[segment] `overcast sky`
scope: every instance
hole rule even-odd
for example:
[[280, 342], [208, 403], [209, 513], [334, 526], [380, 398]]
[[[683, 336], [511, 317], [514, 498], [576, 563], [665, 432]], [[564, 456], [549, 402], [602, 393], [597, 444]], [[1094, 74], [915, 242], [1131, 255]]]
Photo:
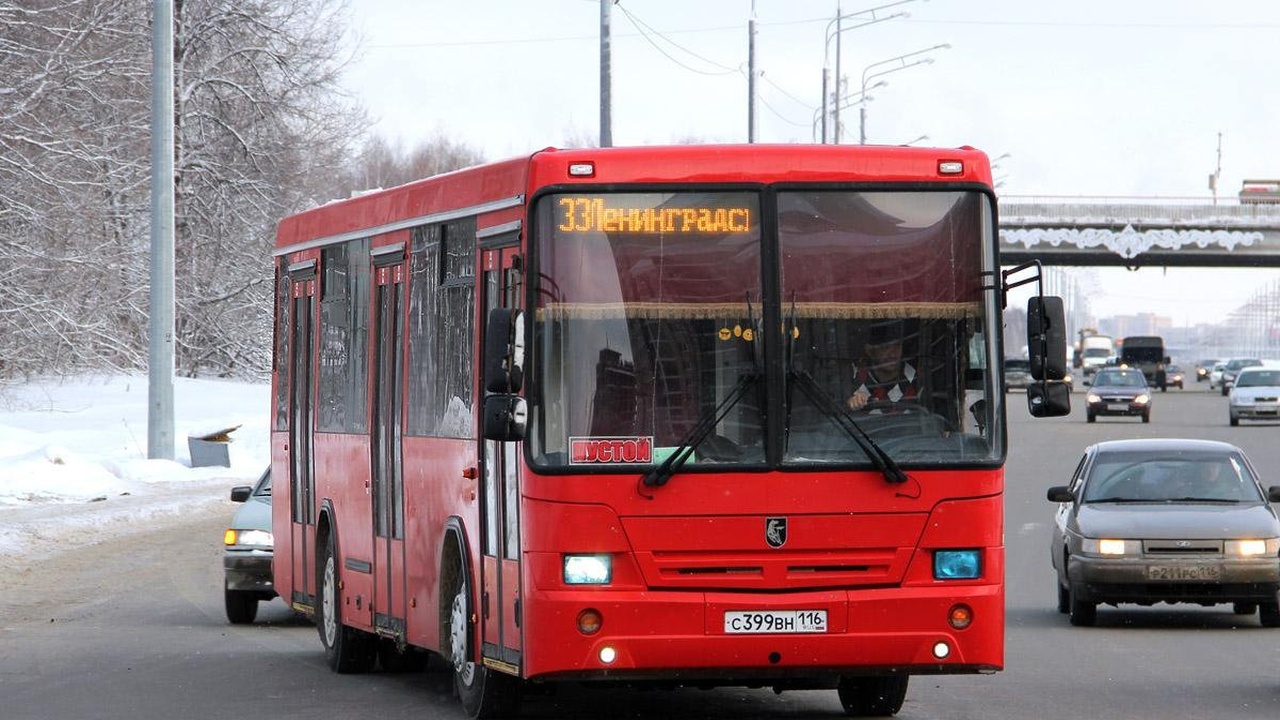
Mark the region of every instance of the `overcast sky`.
[[[1050, 3], [1043, 0], [907, 0], [876, 14], [910, 13], [840, 33], [840, 68], [849, 95], [858, 96], [866, 73], [869, 85], [888, 83], [867, 93], [865, 130], [868, 142], [976, 146], [998, 160], [996, 171], [1002, 196], [1115, 196], [1212, 197], [1207, 178], [1220, 167], [1219, 195], [1234, 198], [1243, 179], [1280, 177], [1280, 96], [1275, 92], [1280, 3], [1273, 0], [1139, 0]], [[438, 133], [478, 148], [492, 159], [524, 154], [541, 147], [595, 144], [600, 130], [600, 0], [487, 0], [481, 4], [441, 0], [352, 0], [353, 24], [364, 50], [348, 81], [376, 120], [376, 131], [409, 144]], [[612, 130], [614, 145], [699, 141], [745, 142], [748, 130], [748, 26], [752, 0], [622, 0], [612, 7]], [[894, 0], [755, 0], [756, 125], [757, 142], [813, 142], [825, 63], [835, 75], [837, 42], [824, 42], [839, 5], [847, 16]], [[1135, 310], [1170, 314], [1179, 323], [1207, 320], [1245, 301], [1275, 273], [1230, 272], [1210, 302], [1156, 271], [1128, 277], [1123, 294], [1108, 295], [1113, 271], [1103, 271], [1097, 310], [1105, 314]], [[841, 115], [845, 140], [857, 142], [861, 128], [856, 104]], [[1209, 271], [1195, 271], [1198, 288], [1213, 282]]]

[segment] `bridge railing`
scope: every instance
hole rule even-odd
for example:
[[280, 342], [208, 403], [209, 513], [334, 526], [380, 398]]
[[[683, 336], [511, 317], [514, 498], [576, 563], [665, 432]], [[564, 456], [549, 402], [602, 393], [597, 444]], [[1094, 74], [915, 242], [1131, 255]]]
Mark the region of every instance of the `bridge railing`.
[[1219, 198], [1216, 204], [1208, 197], [1125, 197], [1083, 196], [1020, 196], [1006, 195], [999, 198], [1002, 224], [1039, 224], [1047, 222], [1069, 226], [1128, 223], [1170, 227], [1185, 226], [1206, 226], [1225, 227], [1234, 226], [1280, 228], [1280, 204], [1252, 203], [1242, 204], [1235, 198]]

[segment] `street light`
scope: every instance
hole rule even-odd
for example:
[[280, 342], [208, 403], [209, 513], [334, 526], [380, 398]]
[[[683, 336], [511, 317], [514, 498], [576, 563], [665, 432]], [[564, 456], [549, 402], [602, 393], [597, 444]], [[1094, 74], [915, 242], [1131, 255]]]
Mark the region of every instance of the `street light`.
[[[867, 93], [888, 85], [887, 81], [879, 81], [875, 85], [863, 88], [855, 94], [845, 98], [845, 103], [837, 109], [846, 110], [861, 102], [868, 102], [877, 99]], [[827, 133], [827, 123], [823, 121], [827, 119], [827, 108], [819, 108], [813, 111], [813, 141], [818, 142], [818, 124], [821, 119], [823, 132]], [[823, 137], [821, 142], [826, 143], [827, 138]], [[822, 117], [818, 117], [819, 113]]]
[[[943, 43], [934, 46], [873, 63], [864, 68], [862, 74], [862, 84], [864, 88], [871, 79], [920, 65], [933, 63], [935, 58], [923, 58], [917, 57], [937, 50], [950, 49], [951, 45], [947, 43]], [[860, 108], [860, 129], [859, 144], [866, 144], [865, 128], [866, 124], [866, 108], [864, 102]], [[872, 73], [870, 70], [888, 65], [895, 65], [887, 69]]]
[[999, 169], [1001, 160], [1010, 159], [1013, 157], [1011, 153], [1006, 152], [991, 160], [989, 164], [993, 177], [993, 187], [998, 189], [1004, 185], [1004, 181], [1008, 178], [1008, 174], [1000, 175], [996, 175], [996, 171]]
[[[829, 93], [829, 65], [830, 43], [833, 38], [837, 40], [836, 49], [836, 93], [837, 99], [841, 91], [841, 77], [840, 73], [841, 57], [840, 35], [845, 31], [852, 30], [900, 17], [909, 17], [909, 13], [899, 12], [883, 16], [876, 16], [877, 12], [908, 3], [916, 0], [899, 0], [879, 6], [842, 15], [837, 6], [837, 16], [828, 23], [825, 31], [824, 54], [822, 81], [822, 142], [827, 143], [827, 124]], [[861, 18], [865, 21], [848, 27], [843, 26], [843, 20], [870, 15], [870, 19]], [[836, 137], [834, 141], [838, 143], [839, 113], [837, 108], [834, 119]]]

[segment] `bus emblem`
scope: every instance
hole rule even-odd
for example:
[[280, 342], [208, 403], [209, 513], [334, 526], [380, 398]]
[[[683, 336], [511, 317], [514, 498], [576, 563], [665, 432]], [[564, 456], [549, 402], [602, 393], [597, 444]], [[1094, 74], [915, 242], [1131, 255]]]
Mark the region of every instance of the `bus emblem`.
[[784, 517], [772, 517], [766, 518], [765, 525], [765, 538], [768, 545], [774, 548], [780, 548], [786, 543], [787, 537], [787, 519]]

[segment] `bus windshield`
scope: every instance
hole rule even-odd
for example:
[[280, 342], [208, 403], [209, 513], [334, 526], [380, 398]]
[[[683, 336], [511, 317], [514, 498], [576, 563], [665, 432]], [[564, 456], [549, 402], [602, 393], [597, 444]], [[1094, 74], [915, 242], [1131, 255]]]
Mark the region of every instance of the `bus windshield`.
[[[908, 464], [990, 463], [998, 457], [995, 403], [977, 401], [991, 396], [993, 347], [987, 331], [994, 302], [983, 295], [982, 274], [994, 261], [990, 205], [983, 194], [958, 190], [894, 192], [781, 190], [772, 194], [755, 191], [649, 192], [544, 195], [538, 200], [531, 244], [535, 256], [529, 450], [531, 463], [541, 469], [630, 471], [662, 463], [672, 452], [696, 442], [685, 469], [830, 465], [880, 468], [885, 458]], [[896, 343], [895, 369], [874, 363], [870, 353], [883, 352]], [[761, 337], [765, 327], [782, 328], [770, 338]]]

